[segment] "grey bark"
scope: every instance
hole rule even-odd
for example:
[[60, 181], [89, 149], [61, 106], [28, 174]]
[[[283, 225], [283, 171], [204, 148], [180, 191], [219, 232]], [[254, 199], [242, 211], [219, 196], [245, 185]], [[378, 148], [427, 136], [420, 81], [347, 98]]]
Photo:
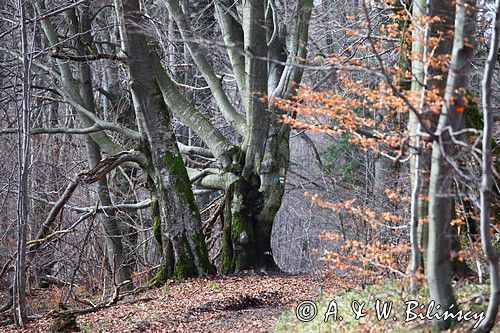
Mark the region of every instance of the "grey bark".
[[208, 254], [202, 231], [200, 214], [196, 206], [188, 175], [180, 154], [171, 124], [171, 115], [170, 111], [163, 102], [161, 90], [157, 83], [158, 74], [153, 64], [158, 61], [154, 44], [148, 39], [146, 31], [147, 25], [143, 18], [138, 0], [115, 0], [115, 6], [118, 19], [123, 50], [128, 58], [128, 72], [135, 111], [139, 129], [151, 155], [151, 160], [154, 171], [152, 176], [158, 199], [158, 205], [161, 222], [161, 237], [164, 253], [164, 258], [171, 258], [170, 243], [174, 259], [173, 268], [170, 262], [165, 264], [159, 277], [161, 279], [173, 275], [184, 277], [206, 274], [211, 271], [211, 266], [208, 260]]
[[[439, 117], [439, 121], [433, 142], [430, 181], [429, 186], [429, 234], [427, 276], [431, 299], [442, 306], [438, 311], [442, 313], [452, 307], [451, 312], [458, 311], [458, 307], [452, 290], [451, 281], [450, 260], [452, 204], [453, 197], [452, 188], [452, 159], [456, 152], [452, 138], [453, 132], [457, 131], [461, 125], [462, 112], [457, 112], [457, 107], [463, 107], [464, 103], [463, 98], [470, 68], [470, 62], [472, 55], [476, 22], [476, 1], [466, 1], [456, 7], [455, 30], [451, 62], [448, 74], [445, 96], [445, 103]], [[438, 320], [437, 324], [440, 329], [448, 329], [453, 322], [451, 318], [447, 320]], [[465, 3], [469, 8], [463, 8]]]
[[176, 23], [179, 29], [181, 36], [198, 68], [203, 75], [208, 84], [216, 102], [222, 114], [229, 124], [233, 126], [241, 135], [245, 135], [245, 121], [243, 117], [237, 113], [226, 94], [223, 90], [221, 82], [214, 72], [212, 67], [206, 58], [196, 42], [194, 42], [194, 37], [184, 14], [178, 0], [167, 0], [166, 3], [168, 9]]
[[28, 204], [29, 196], [28, 192], [29, 188], [29, 169], [31, 161], [30, 154], [30, 141], [29, 137], [30, 127], [30, 59], [28, 47], [28, 32], [26, 24], [26, 1], [19, 0], [17, 4], [20, 12], [22, 67], [22, 96], [21, 115], [19, 119], [21, 130], [19, 134], [19, 149], [18, 153], [19, 169], [17, 227], [17, 250], [15, 266], [13, 289], [13, 314], [14, 320], [17, 326], [23, 327], [27, 324], [26, 303], [26, 254], [27, 232], [29, 221]]
[[[113, 124], [103, 124], [106, 122], [100, 122], [98, 118], [94, 115], [92, 110], [89, 110], [84, 107], [78, 84], [73, 75], [69, 62], [65, 60], [57, 59], [57, 64], [60, 71], [60, 85], [54, 87], [65, 99], [81, 116], [85, 127], [90, 127], [99, 122], [103, 125], [112, 125]], [[115, 155], [125, 150], [110, 139], [112, 138], [102, 131], [90, 134], [92, 139], [99, 144], [103, 151], [110, 155]], [[47, 17], [41, 20], [42, 29], [50, 45], [55, 46], [59, 44], [59, 38], [56, 30], [49, 17]], [[39, 0], [34, 4], [39, 14], [46, 12], [45, 0]], [[116, 128], [116, 126], [111, 126]]]
[[270, 123], [270, 117], [265, 96], [267, 92], [267, 63], [265, 59], [267, 55], [265, 13], [266, 1], [260, 0], [243, 0], [243, 24], [244, 40], [245, 62], [245, 75], [246, 99], [244, 104], [246, 109], [248, 132], [245, 148], [246, 152], [244, 171], [245, 177], [250, 177], [254, 169], [258, 169], [260, 162], [264, 155], [265, 143]]
[[[126, 255], [123, 248], [122, 237], [114, 211], [103, 217], [102, 224], [105, 234], [105, 240], [109, 267], [116, 267], [116, 272], [112, 272], [115, 284], [122, 285], [126, 281], [131, 281], [131, 272], [126, 262]], [[79, 35], [80, 37], [76, 39], [76, 48], [80, 56], [84, 56], [87, 54], [86, 47], [92, 45], [91, 26], [89, 11], [90, 2], [85, 2], [82, 7], [80, 19], [77, 18], [75, 10], [70, 10], [68, 15], [73, 25], [74, 33]], [[88, 62], [83, 62], [79, 64], [80, 91], [82, 98], [83, 106], [89, 110], [96, 110], [94, 99], [92, 84], [92, 71]], [[90, 166], [97, 165], [102, 158], [100, 146], [89, 136], [87, 136], [86, 143], [87, 154]], [[108, 185], [107, 177], [103, 176], [97, 183], [97, 192], [102, 205], [111, 207], [112, 203]], [[132, 287], [131, 282], [127, 287]]]
[[490, 224], [492, 209], [492, 203], [495, 201], [493, 189], [494, 177], [492, 167], [493, 161], [492, 154], [493, 126], [494, 122], [493, 118], [492, 99], [492, 81], [495, 64], [499, 55], [500, 39], [500, 0], [496, 0], [495, 5], [495, 15], [489, 53], [486, 63], [482, 85], [483, 122], [482, 155], [482, 178], [480, 194], [480, 205], [481, 209], [480, 220], [481, 237], [482, 247], [489, 265], [490, 279], [490, 298], [485, 317], [476, 331], [481, 332], [490, 332], [494, 327], [500, 303], [500, 287], [499, 254], [496, 248], [493, 246], [490, 234]]
[[[410, 170], [412, 190], [411, 213], [412, 227], [417, 228], [412, 233], [413, 247], [414, 251], [411, 266], [412, 274], [425, 267], [428, 241], [428, 210], [429, 178], [431, 166], [431, 151], [428, 147], [428, 141], [421, 134], [424, 130], [420, 125], [416, 115], [411, 112], [408, 125], [410, 134], [413, 138], [412, 142], [416, 148], [415, 155], [410, 161]], [[413, 15], [415, 20], [422, 16], [435, 17], [440, 17], [443, 21], [433, 23], [426, 27], [419, 27], [413, 31], [413, 39], [412, 50], [415, 54], [419, 54], [423, 59], [427, 59], [430, 53], [434, 57], [449, 54], [452, 49], [452, 38], [446, 33], [453, 27], [454, 13], [455, 9], [450, 1], [442, 0], [433, 0], [427, 1], [415, 0], [413, 4]], [[432, 132], [436, 129], [438, 118], [432, 111], [426, 108], [424, 95], [427, 88], [440, 90], [444, 96], [445, 80], [436, 80], [431, 77], [435, 75], [444, 74], [441, 68], [426, 66], [419, 59], [413, 59], [412, 64], [412, 71], [413, 77], [411, 89], [421, 93], [421, 106], [424, 111], [423, 118], [429, 120]], [[440, 39], [438, 46], [431, 51], [428, 45], [428, 40], [432, 36]], [[415, 251], [418, 243], [418, 256]]]

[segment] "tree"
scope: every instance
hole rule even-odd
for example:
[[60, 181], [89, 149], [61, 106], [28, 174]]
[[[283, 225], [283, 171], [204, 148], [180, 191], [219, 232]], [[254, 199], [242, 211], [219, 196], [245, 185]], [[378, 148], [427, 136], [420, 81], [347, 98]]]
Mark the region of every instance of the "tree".
[[[280, 180], [286, 173], [289, 157], [289, 128], [278, 121], [279, 110], [269, 102], [278, 97], [288, 97], [294, 94], [294, 86], [300, 83], [304, 69], [302, 65], [307, 54], [308, 30], [313, 1], [298, 1], [295, 12], [295, 22], [288, 49], [285, 45], [287, 38], [283, 25], [278, 21], [277, 5], [272, 1], [243, 1], [243, 18], [240, 18], [234, 1], [216, 1], [216, 14], [243, 104], [246, 117], [242, 117], [231, 103], [214, 71], [198, 44], [178, 0], [168, 0], [166, 4], [195, 63], [207, 82], [221, 113], [229, 124], [240, 134], [242, 142], [238, 148], [231, 144], [182, 97], [165, 74], [158, 81], [166, 103], [176, 117], [193, 130], [207, 145], [211, 153], [219, 161], [222, 168], [216, 172], [205, 170], [194, 171], [195, 184], [202, 187], [225, 191], [224, 227], [222, 256], [222, 272], [227, 273], [235, 272], [248, 268], [275, 268], [271, 246], [271, 233], [274, 218], [281, 204], [283, 190]], [[164, 72], [158, 62], [155, 68], [156, 73]]]
[[160, 213], [155, 219], [160, 218], [162, 234], [161, 238], [164, 260], [163, 266], [156, 278], [162, 280], [169, 276], [186, 277], [206, 274], [212, 271], [208, 258], [207, 249], [201, 225], [201, 218], [195, 202], [188, 175], [171, 126], [171, 114], [161, 97], [161, 93], [156, 80], [156, 76], [153, 64], [159, 61], [154, 47], [154, 41], [150, 41], [143, 30], [146, 26], [141, 14], [139, 1], [115, 1], [115, 7], [118, 19], [123, 50], [128, 58], [128, 70], [132, 94], [139, 130], [145, 142], [145, 150], [151, 157], [151, 165], [152, 169], [149, 174], [153, 181], [158, 208], [155, 213]]
[[17, 3], [20, 14], [22, 67], [22, 103], [18, 119], [19, 127], [22, 129], [19, 135], [19, 150], [18, 154], [19, 162], [18, 212], [17, 217], [17, 240], [15, 270], [13, 286], [13, 315], [16, 325], [24, 327], [27, 321], [26, 304], [26, 246], [29, 220], [28, 217], [28, 204], [29, 198], [28, 194], [29, 182], [30, 151], [30, 141], [29, 137], [30, 127], [30, 65], [31, 57], [28, 53], [28, 31], [26, 25], [26, 1], [20, 0]]
[[[131, 272], [126, 263], [121, 234], [116, 217], [113, 212], [103, 218], [103, 226], [107, 251], [108, 263], [110, 267], [116, 267], [116, 272], [113, 273], [114, 282], [119, 285], [127, 281], [131, 281]], [[81, 14], [79, 18], [74, 8], [68, 11], [68, 16], [72, 25], [74, 35], [79, 36], [75, 42], [78, 55], [84, 57], [89, 55], [86, 46], [92, 45], [92, 40], [90, 14], [90, 3], [85, 1], [82, 5]], [[92, 85], [93, 85], [92, 73], [90, 63], [86, 62], [79, 62], [79, 67], [78, 76], [83, 105], [88, 110], [96, 110]], [[101, 149], [97, 143], [87, 134], [86, 143], [87, 153], [90, 167], [97, 165], [102, 158]], [[111, 206], [112, 204], [107, 178], [103, 177], [97, 183], [97, 190], [101, 203], [105, 206]]]
[[[116, 2], [117, 18], [120, 23], [123, 53], [128, 62], [128, 68], [139, 133], [122, 125], [104, 122], [91, 112], [91, 105], [85, 107], [66, 59], [78, 60], [61, 54], [56, 55], [61, 72], [61, 85], [58, 89], [64, 97], [82, 116], [86, 125], [114, 131], [145, 144], [139, 145], [151, 159], [150, 166], [143, 166], [152, 180], [160, 210], [154, 209], [155, 213], [161, 212], [161, 234], [168, 235], [169, 241], [162, 237], [163, 250], [168, 252], [172, 243], [176, 262], [182, 262], [183, 252], [189, 257], [186, 272], [178, 275], [201, 274], [208, 271], [199, 218], [173, 134], [167, 138], [170, 126], [170, 112], [191, 129], [209, 148], [180, 146], [180, 152], [216, 157], [220, 167], [189, 171], [196, 186], [226, 191], [223, 245], [223, 271], [229, 273], [252, 267], [275, 267], [270, 244], [273, 219], [280, 206], [283, 190], [280, 179], [284, 177], [288, 164], [288, 148], [289, 128], [276, 120], [280, 110], [268, 102], [274, 98], [294, 95], [294, 86], [300, 82], [304, 68], [302, 64], [307, 53], [308, 26], [312, 8], [312, 1], [298, 1], [296, 8], [296, 23], [291, 34], [288, 58], [285, 53], [286, 30], [278, 20], [277, 8], [274, 3], [244, 1], [242, 20], [233, 3], [221, 1], [216, 4], [217, 17], [246, 114], [244, 118], [229, 101], [229, 96], [202, 51], [178, 1], [168, 1], [167, 6], [194, 61], [207, 82], [222, 115], [241, 137], [242, 142], [238, 149], [203, 115], [184, 97], [166, 72], [155, 48], [156, 40], [143, 29], [147, 29], [147, 22], [143, 18], [136, 2]], [[107, 154], [115, 154], [123, 150], [105, 132], [94, 132], [89, 135]], [[168, 169], [178, 184], [180, 199], [166, 197], [170, 181], [162, 175], [156, 173]], [[49, 19], [43, 19], [42, 25], [51, 45], [58, 45], [58, 39]], [[169, 253], [164, 253], [167, 276], [174, 272]], [[139, 27], [127, 22], [127, 15], [140, 21]], [[167, 208], [173, 201], [190, 208]], [[174, 217], [179, 225], [185, 224], [178, 235]], [[185, 240], [184, 232], [197, 239]], [[38, 1], [39, 11], [43, 12], [44, 4]], [[158, 124], [158, 119], [164, 119], [164, 125]]]
[[[450, 261], [452, 205], [453, 196], [451, 193], [453, 189], [451, 175], [453, 166], [450, 158], [456, 154], [456, 148], [453, 138], [461, 127], [462, 113], [466, 104], [465, 92], [474, 44], [474, 36], [476, 24], [476, 1], [467, 1], [458, 5], [456, 11], [455, 31], [451, 61], [448, 74], [443, 108], [440, 114], [437, 128], [433, 138], [431, 169], [429, 184], [429, 234], [427, 276], [431, 297], [436, 303], [441, 305], [440, 314], [454, 306], [453, 311], [458, 311], [451, 285]], [[439, 327], [445, 329], [449, 327], [452, 319], [439, 321]]]
[[495, 1], [495, 15], [493, 23], [493, 29], [488, 57], [486, 61], [482, 85], [483, 121], [482, 158], [482, 176], [480, 196], [481, 212], [480, 218], [482, 247], [487, 259], [489, 265], [490, 279], [490, 298], [485, 318], [478, 328], [478, 332], [488, 332], [494, 328], [500, 302], [500, 280], [499, 257], [498, 250], [492, 245], [490, 233], [491, 209], [493, 203], [499, 201], [493, 197], [493, 185], [494, 179], [492, 165], [492, 144], [493, 116], [491, 104], [492, 94], [492, 80], [494, 65], [499, 54], [500, 40], [500, 0]]
[[[423, 109], [422, 115], [430, 125], [431, 132], [436, 129], [438, 119], [437, 114], [426, 105], [427, 100], [423, 97], [427, 91], [436, 91], [441, 99], [444, 95], [445, 82], [442, 78], [447, 74], [441, 58], [449, 55], [452, 48], [451, 32], [453, 27], [454, 13], [454, 7], [450, 1], [439, 1], [433, 0], [428, 2], [418, 1], [413, 1], [413, 19], [414, 28], [413, 33], [412, 90], [422, 96], [419, 107]], [[411, 210], [412, 216], [413, 239], [414, 246], [411, 270], [414, 275], [421, 269], [425, 268], [425, 257], [427, 253], [428, 237], [428, 208], [429, 178], [431, 158], [431, 151], [428, 147], [426, 140], [421, 140], [418, 135], [423, 131], [415, 113], [410, 113], [408, 127], [410, 134], [414, 139], [414, 143], [417, 151], [410, 161], [412, 192]]]

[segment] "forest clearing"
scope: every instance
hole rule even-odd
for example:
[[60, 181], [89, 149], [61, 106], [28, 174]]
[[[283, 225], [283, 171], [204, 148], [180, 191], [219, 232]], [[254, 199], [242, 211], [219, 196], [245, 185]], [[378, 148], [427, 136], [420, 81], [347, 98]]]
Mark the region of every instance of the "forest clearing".
[[462, 332], [500, 332], [498, 321], [500, 297], [500, 0], [3, 0], [0, 9], [0, 332]]

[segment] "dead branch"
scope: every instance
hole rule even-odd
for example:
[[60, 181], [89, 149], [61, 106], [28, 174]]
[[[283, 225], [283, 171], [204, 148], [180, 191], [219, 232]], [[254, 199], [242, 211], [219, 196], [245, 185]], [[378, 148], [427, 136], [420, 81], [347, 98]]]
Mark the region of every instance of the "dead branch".
[[[35, 237], [36, 240], [43, 239], [47, 237], [56, 218], [69, 200], [78, 186], [82, 184], [92, 184], [103, 178], [106, 174], [125, 162], [132, 161], [137, 162], [142, 154], [135, 151], [126, 151], [104, 159], [98, 163], [95, 167], [88, 171], [85, 171], [77, 175], [75, 179], [70, 182], [60, 199], [55, 203], [42, 226]], [[36, 251], [40, 246], [40, 242], [34, 242], [29, 248], [30, 252]]]

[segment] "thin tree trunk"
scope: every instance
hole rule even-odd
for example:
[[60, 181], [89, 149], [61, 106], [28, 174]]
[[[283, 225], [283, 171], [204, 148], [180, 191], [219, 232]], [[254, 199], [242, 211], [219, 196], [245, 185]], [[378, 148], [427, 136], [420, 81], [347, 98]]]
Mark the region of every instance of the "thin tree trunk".
[[28, 204], [28, 185], [29, 169], [31, 161], [30, 154], [30, 141], [29, 137], [30, 127], [30, 59], [28, 47], [27, 33], [25, 0], [18, 0], [18, 7], [20, 14], [22, 61], [22, 100], [21, 113], [19, 119], [21, 130], [19, 136], [19, 178], [18, 201], [17, 228], [17, 249], [13, 289], [13, 309], [14, 320], [17, 326], [23, 327], [27, 324], [26, 303], [26, 254], [27, 230], [29, 221]]
[[491, 103], [492, 95], [492, 80], [495, 64], [499, 53], [500, 37], [500, 0], [496, 0], [495, 5], [495, 13], [494, 26], [492, 35], [489, 54], [486, 63], [482, 86], [483, 122], [484, 122], [482, 144], [482, 178], [480, 196], [480, 204], [481, 210], [480, 219], [480, 223], [482, 247], [490, 267], [490, 298], [487, 310], [484, 318], [477, 330], [479, 332], [488, 332], [493, 329], [497, 317], [500, 300], [500, 286], [499, 255], [491, 241], [490, 231], [492, 196], [493, 192], [492, 149], [493, 125], [493, 112]]
[[[418, 27], [414, 29], [412, 49], [415, 55], [421, 55], [412, 61], [413, 80], [411, 90], [422, 94], [421, 106], [424, 111], [423, 117], [429, 120], [431, 130], [435, 130], [438, 120], [437, 116], [426, 108], [424, 93], [426, 89], [438, 89], [440, 97], [444, 95], [445, 81], [432, 79], [434, 76], [447, 74], [441, 68], [426, 63], [430, 55], [435, 58], [441, 55], [446, 55], [450, 53], [452, 48], [452, 39], [447, 33], [453, 26], [455, 9], [450, 0], [413, 0], [413, 17]], [[431, 151], [427, 146], [427, 141], [418, 135], [422, 130], [416, 116], [411, 112], [409, 122], [409, 131], [413, 138], [416, 149], [415, 155], [410, 161], [410, 169], [412, 192], [416, 197], [411, 200], [412, 226], [416, 226], [417, 230], [412, 233], [416, 238], [420, 252], [413, 254], [411, 266], [414, 271], [413, 275], [419, 270], [423, 270], [425, 266], [428, 242], [428, 212], [429, 178], [431, 166]], [[440, 17], [441, 21], [422, 26], [418, 19], [425, 17]], [[439, 38], [439, 44], [434, 47], [429, 47], [429, 38]], [[416, 166], [418, 159], [418, 169]]]
[[[112, 272], [115, 283], [119, 285], [125, 281], [131, 281], [131, 273], [126, 261], [122, 240], [122, 235], [118, 226], [118, 222], [115, 216], [115, 211], [105, 215], [103, 219], [102, 224], [105, 234], [105, 240], [109, 267], [116, 267], [116, 272]], [[81, 56], [88, 55], [85, 46], [89, 47], [92, 45], [91, 26], [89, 11], [90, 1], [83, 3], [79, 20], [74, 9], [70, 10], [68, 14], [75, 34], [79, 34], [79, 38], [76, 39], [76, 48]], [[80, 85], [80, 91], [84, 107], [95, 112], [96, 109], [94, 100], [92, 84], [92, 72], [89, 62], [81, 62], [79, 67]], [[87, 136], [86, 143], [87, 153], [90, 167], [98, 164], [102, 160], [101, 150], [98, 144], [92, 140], [91, 136]], [[97, 192], [102, 205], [107, 206], [112, 206], [107, 177], [103, 176], [97, 183]], [[126, 287], [131, 288], [131, 283]]]

